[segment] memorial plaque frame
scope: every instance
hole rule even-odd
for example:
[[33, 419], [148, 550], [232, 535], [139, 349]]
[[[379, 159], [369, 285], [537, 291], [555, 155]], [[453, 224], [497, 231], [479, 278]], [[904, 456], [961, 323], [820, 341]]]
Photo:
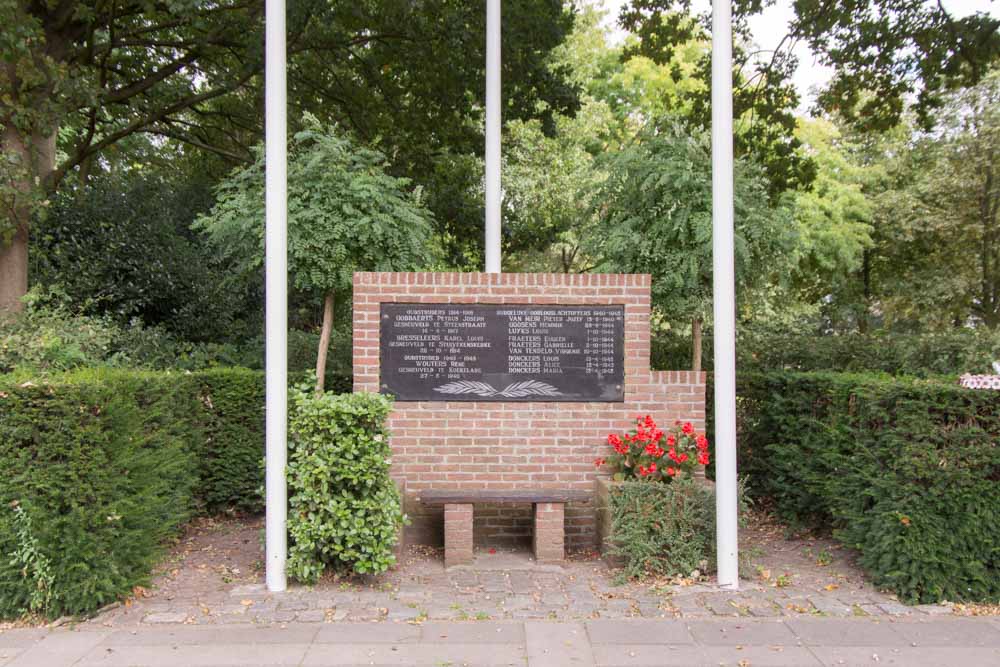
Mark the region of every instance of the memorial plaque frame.
[[379, 304], [379, 390], [401, 401], [531, 402], [623, 402], [625, 398], [625, 310], [623, 305], [592, 305], [476, 303], [466, 304], [393, 302]]

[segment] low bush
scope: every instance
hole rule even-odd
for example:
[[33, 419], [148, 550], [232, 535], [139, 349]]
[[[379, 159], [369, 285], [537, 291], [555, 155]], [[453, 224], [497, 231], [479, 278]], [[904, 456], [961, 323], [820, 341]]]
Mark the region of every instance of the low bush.
[[197, 474], [193, 453], [201, 436], [190, 416], [199, 412], [193, 380], [183, 375], [106, 371], [80, 372], [54, 383], [0, 382], [0, 468], [5, 472], [0, 495], [0, 617], [16, 617], [29, 612], [49, 617], [87, 612], [112, 601], [139, 585], [145, 584], [165, 542], [190, 515]]
[[695, 570], [702, 572], [715, 567], [715, 507], [714, 490], [690, 477], [673, 479], [667, 484], [644, 481], [626, 481], [610, 487], [610, 502], [612, 525], [608, 552], [622, 561], [625, 578], [638, 578], [648, 575], [677, 576], [690, 577]]
[[860, 563], [878, 586], [888, 588], [906, 602], [964, 601], [994, 601], [1000, 598], [1000, 402], [994, 392], [963, 389], [956, 384], [937, 381], [829, 373], [771, 373], [738, 377], [739, 437], [742, 470], [749, 473], [758, 493], [772, 498], [780, 515], [788, 521], [832, 526], [836, 537], [860, 553]]
[[380, 573], [396, 562], [393, 551], [404, 519], [399, 492], [389, 476], [390, 453], [386, 420], [391, 408], [390, 400], [378, 394], [314, 395], [309, 387], [304, 386], [292, 394], [290, 417], [288, 477], [290, 505], [288, 523], [290, 539], [288, 569], [292, 576], [303, 582], [315, 582], [327, 567], [361, 573]]

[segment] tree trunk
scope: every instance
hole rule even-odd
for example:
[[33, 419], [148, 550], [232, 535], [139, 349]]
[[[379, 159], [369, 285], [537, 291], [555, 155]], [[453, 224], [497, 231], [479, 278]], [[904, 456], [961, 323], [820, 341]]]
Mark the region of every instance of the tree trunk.
[[323, 394], [325, 383], [325, 375], [327, 359], [327, 353], [330, 341], [333, 321], [334, 301], [334, 293], [331, 291], [325, 295], [324, 302], [323, 319], [316, 366], [316, 387], [315, 392], [317, 396]]
[[692, 319], [692, 370], [698, 372], [702, 371], [702, 320], [699, 316]]
[[54, 170], [56, 133], [46, 136], [35, 136], [26, 141], [10, 122], [4, 128], [2, 136], [2, 149], [5, 154], [15, 155], [22, 169], [14, 175], [14, 187], [17, 192], [5, 204], [10, 214], [6, 224], [15, 231], [9, 243], [0, 235], [0, 312], [12, 312], [22, 310], [21, 299], [28, 290], [28, 256], [29, 222], [33, 212], [33, 190], [42, 186]]
[[0, 240], [0, 313], [19, 311], [22, 307], [21, 297], [27, 292], [28, 234], [27, 225], [19, 225], [9, 244], [3, 244]]

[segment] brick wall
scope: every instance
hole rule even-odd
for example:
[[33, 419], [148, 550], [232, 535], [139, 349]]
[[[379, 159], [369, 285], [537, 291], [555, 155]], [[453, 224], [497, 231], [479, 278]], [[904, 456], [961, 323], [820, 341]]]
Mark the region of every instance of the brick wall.
[[[474, 402], [398, 401], [390, 418], [393, 475], [406, 480], [407, 510], [414, 522], [407, 539], [440, 544], [443, 530], [441, 508], [428, 509], [413, 500], [423, 488], [488, 488], [503, 489], [547, 486], [591, 490], [596, 472], [593, 460], [608, 453], [607, 433], [627, 431], [637, 414], [650, 414], [663, 425], [679, 419], [693, 422], [700, 431], [704, 426], [704, 373], [650, 370], [650, 277], [646, 275], [582, 274], [356, 273], [354, 277], [354, 391], [379, 391], [379, 321], [381, 302], [585, 305], [623, 305], [625, 309], [625, 401], [617, 403]], [[531, 539], [531, 507], [476, 507], [476, 541], [512, 542]], [[566, 507], [566, 546], [571, 549], [595, 546], [594, 509], [583, 503]]]

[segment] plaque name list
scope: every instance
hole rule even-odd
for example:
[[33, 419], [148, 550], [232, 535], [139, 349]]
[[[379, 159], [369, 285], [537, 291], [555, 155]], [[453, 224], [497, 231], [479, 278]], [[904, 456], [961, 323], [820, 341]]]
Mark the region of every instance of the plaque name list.
[[624, 401], [624, 307], [618, 306], [382, 303], [380, 307], [380, 390], [402, 401]]

